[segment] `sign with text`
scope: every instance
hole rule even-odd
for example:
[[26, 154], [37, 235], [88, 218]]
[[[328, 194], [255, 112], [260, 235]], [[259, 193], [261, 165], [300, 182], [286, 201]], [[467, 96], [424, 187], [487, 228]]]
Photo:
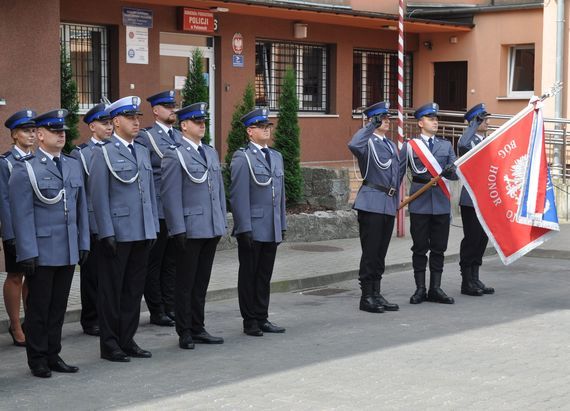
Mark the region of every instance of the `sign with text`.
[[148, 29], [143, 27], [126, 27], [126, 63], [131, 64], [149, 64], [149, 59], [148, 54], [149, 49], [148, 42]]
[[232, 66], [235, 67], [244, 67], [244, 56], [242, 55], [233, 55], [232, 60]]
[[141, 9], [135, 8], [123, 7], [123, 25], [126, 26], [136, 27], [153, 28], [153, 14], [152, 10]]
[[187, 8], [182, 8], [180, 13], [181, 17], [181, 30], [186, 31], [204, 33], [214, 33], [215, 29], [214, 14], [206, 10], [195, 9]]

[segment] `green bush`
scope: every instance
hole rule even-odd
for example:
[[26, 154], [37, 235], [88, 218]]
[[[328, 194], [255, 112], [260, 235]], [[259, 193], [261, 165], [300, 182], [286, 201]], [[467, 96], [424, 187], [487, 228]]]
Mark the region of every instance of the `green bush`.
[[[182, 92], [182, 107], [199, 102], [209, 102], [209, 93], [208, 84], [205, 77], [204, 78], [203, 67], [204, 61], [202, 53], [199, 49], [195, 49], [192, 54], [191, 62], [189, 66], [188, 74]], [[202, 143], [209, 144], [211, 140], [209, 125], [211, 120], [207, 119], [206, 124], [206, 133], [202, 139]], [[213, 108], [208, 109], [213, 110]]]
[[74, 147], [73, 141], [79, 137], [79, 132], [78, 127], [79, 117], [78, 113], [79, 109], [79, 104], [77, 94], [77, 86], [75, 81], [73, 78], [71, 65], [64, 48], [62, 48], [60, 54], [60, 65], [61, 87], [60, 93], [61, 99], [61, 108], [67, 109], [69, 113], [66, 119], [66, 125], [70, 128], [66, 132], [66, 143], [63, 149], [64, 153], [69, 153]]

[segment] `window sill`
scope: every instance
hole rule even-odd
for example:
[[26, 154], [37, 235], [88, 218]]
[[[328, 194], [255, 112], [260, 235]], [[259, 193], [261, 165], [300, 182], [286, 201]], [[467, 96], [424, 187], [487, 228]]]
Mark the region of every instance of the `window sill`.
[[531, 93], [527, 96], [499, 96], [495, 98], [499, 101], [508, 101], [525, 100], [529, 100], [533, 95], [533, 93]]
[[[338, 118], [341, 117], [337, 114], [314, 113], [297, 113], [298, 118]], [[269, 118], [278, 118], [278, 114], [271, 114], [270, 113]]]

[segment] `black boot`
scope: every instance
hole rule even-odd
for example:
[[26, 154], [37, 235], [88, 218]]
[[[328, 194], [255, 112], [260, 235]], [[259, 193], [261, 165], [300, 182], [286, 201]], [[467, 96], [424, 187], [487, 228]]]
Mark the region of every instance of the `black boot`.
[[377, 304], [383, 307], [385, 311], [398, 311], [400, 307], [396, 304], [388, 302], [380, 293], [381, 288], [380, 283], [381, 280], [378, 280], [373, 283], [373, 296]]
[[475, 265], [471, 267], [472, 269], [472, 276], [474, 284], [483, 291], [484, 294], [494, 294], [495, 290], [491, 287], [487, 287], [483, 282], [479, 280], [479, 265]]
[[440, 303], [447, 304], [454, 304], [454, 298], [447, 296], [445, 292], [441, 288], [441, 282], [442, 272], [430, 272], [430, 288], [428, 292], [427, 301]]
[[471, 267], [462, 267], [461, 270], [462, 281], [461, 286], [461, 294], [473, 296], [483, 296], [483, 291], [475, 285], [472, 279], [472, 272]]
[[360, 304], [359, 308], [363, 311], [375, 313], [384, 313], [384, 307], [378, 303], [374, 297], [374, 290], [372, 282], [362, 282], [361, 285], [362, 295], [360, 300]]
[[411, 296], [410, 300], [410, 304], [419, 304], [426, 300], [425, 272], [426, 271], [420, 272], [414, 272], [414, 277], [416, 285], [416, 289], [415, 293]]

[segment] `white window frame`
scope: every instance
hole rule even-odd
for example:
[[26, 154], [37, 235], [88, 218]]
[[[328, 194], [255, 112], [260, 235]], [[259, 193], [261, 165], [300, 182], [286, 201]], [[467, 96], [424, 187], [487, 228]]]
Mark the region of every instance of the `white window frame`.
[[[507, 96], [510, 98], [531, 98], [534, 94], [534, 84], [533, 86], [533, 90], [523, 91], [513, 91], [514, 71], [516, 63], [516, 52], [520, 50], [535, 50], [535, 44], [527, 44], [523, 45], [509, 46], [508, 67]], [[536, 52], [535, 54], [535, 60], [536, 58]], [[534, 66], [533, 69], [534, 72]]]

